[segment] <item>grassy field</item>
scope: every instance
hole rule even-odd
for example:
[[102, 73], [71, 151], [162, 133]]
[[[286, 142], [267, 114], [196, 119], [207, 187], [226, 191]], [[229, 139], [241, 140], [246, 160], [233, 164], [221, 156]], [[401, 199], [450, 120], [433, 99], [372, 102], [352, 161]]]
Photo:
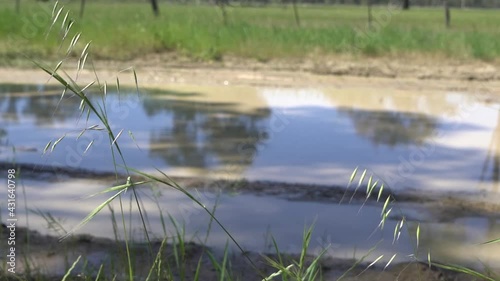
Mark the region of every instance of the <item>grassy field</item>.
[[[73, 12], [69, 16], [77, 21], [71, 30], [82, 30], [82, 41], [92, 41], [92, 52], [95, 57], [111, 59], [132, 59], [147, 53], [173, 51], [191, 57], [208, 60], [218, 60], [228, 55], [265, 60], [276, 58], [298, 58], [309, 56], [348, 54], [363, 56], [386, 56], [390, 57], [413, 56], [453, 58], [460, 59], [496, 60], [500, 55], [500, 20], [499, 10], [452, 10], [452, 23], [449, 29], [445, 28], [442, 8], [416, 8], [409, 11], [402, 11], [395, 7], [377, 6], [373, 8], [374, 23], [371, 30], [367, 24], [367, 11], [365, 7], [338, 6], [299, 6], [301, 26], [296, 25], [292, 7], [247, 7], [233, 6], [227, 8], [228, 24], [224, 25], [220, 10], [214, 6], [189, 6], [166, 4], [160, 5], [161, 13], [157, 19], [152, 14], [151, 8], [147, 3], [88, 2], [83, 19], [78, 19], [79, 7], [78, 1], [64, 5]], [[5, 65], [22, 54], [39, 59], [52, 57], [58, 50], [57, 40], [45, 40], [45, 33], [49, 27], [53, 3], [33, 2], [22, 2], [20, 14], [15, 13], [14, 2], [0, 5], [0, 63]], [[47, 13], [39, 12], [35, 17], [33, 12], [45, 8]], [[53, 29], [53, 35], [57, 35], [59, 26]], [[66, 40], [71, 40], [71, 33]]]

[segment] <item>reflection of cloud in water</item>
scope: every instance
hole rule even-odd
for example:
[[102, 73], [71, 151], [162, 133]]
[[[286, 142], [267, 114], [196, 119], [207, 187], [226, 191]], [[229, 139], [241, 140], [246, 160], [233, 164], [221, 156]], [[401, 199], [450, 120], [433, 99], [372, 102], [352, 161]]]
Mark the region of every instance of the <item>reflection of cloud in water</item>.
[[[314, 223], [314, 231], [311, 240], [311, 251], [319, 250], [321, 242], [325, 240], [333, 245], [325, 254], [337, 257], [350, 258], [355, 254], [359, 257], [369, 252], [374, 245], [382, 241], [366, 260], [372, 261], [383, 253], [385, 262], [395, 253], [399, 253], [395, 261], [406, 260], [409, 255], [414, 253], [414, 234], [419, 223], [421, 231], [420, 238], [419, 257], [425, 260], [429, 248], [434, 261], [445, 261], [475, 264], [479, 259], [497, 270], [500, 263], [500, 243], [486, 246], [477, 244], [500, 236], [500, 225], [497, 219], [463, 217], [444, 222], [435, 222], [430, 214], [425, 215], [422, 222], [407, 221], [408, 231], [403, 231], [398, 242], [393, 244], [393, 229], [399, 221], [387, 219], [384, 231], [376, 230], [380, 219], [380, 214], [383, 203], [376, 205], [368, 204], [362, 207], [355, 204], [331, 204], [311, 202], [290, 201], [274, 197], [258, 196], [247, 194], [236, 196], [224, 194], [218, 198], [217, 217], [245, 249], [256, 251], [273, 251], [265, 246], [265, 235], [269, 231], [278, 242], [281, 250], [299, 252], [304, 224]], [[107, 194], [83, 199], [80, 196], [97, 192], [108, 186], [108, 182], [93, 180], [69, 179], [65, 181], [48, 183], [32, 180], [24, 180], [29, 207], [48, 212], [56, 218], [62, 218], [63, 226], [68, 230], [75, 226], [96, 206], [100, 204], [107, 198]], [[181, 224], [185, 224], [186, 236], [196, 239], [203, 239], [209, 219], [208, 215], [181, 193], [173, 190], [160, 188], [162, 195], [157, 202], [165, 217], [169, 213]], [[139, 193], [143, 210], [147, 212], [151, 236], [157, 238], [163, 234], [160, 213], [149, 189], [140, 188]], [[88, 224], [81, 228], [77, 233], [89, 233], [93, 235], [114, 238], [109, 210], [105, 208]], [[228, 238], [219, 227], [212, 227], [208, 244], [222, 250]], [[135, 239], [144, 239], [137, 210], [132, 202], [131, 230]], [[46, 220], [30, 212], [30, 225], [45, 233], [49, 233]], [[210, 193], [192, 193], [211, 209], [217, 196]], [[398, 210], [405, 213], [413, 211], [413, 207], [398, 203]], [[24, 203], [20, 201], [19, 216], [24, 217]], [[173, 235], [174, 229], [167, 219], [167, 231]], [[124, 195], [124, 203], [128, 206], [129, 196]], [[118, 202], [114, 202], [115, 211], [119, 209]], [[420, 212], [421, 206], [416, 206], [416, 212]]]
[[[291, 182], [302, 181], [310, 183], [344, 184], [353, 168], [360, 165], [385, 176], [385, 172], [397, 174], [401, 158], [407, 159], [424, 144], [432, 143], [436, 148], [421, 165], [415, 166], [411, 174], [401, 178], [401, 188], [413, 187], [417, 190], [452, 191], [478, 191], [477, 186], [485, 159], [489, 159], [484, 179], [485, 184], [498, 183], [499, 152], [498, 143], [498, 112], [486, 111], [483, 105], [457, 93], [377, 92], [362, 92], [335, 90], [326, 91], [285, 89], [267, 89], [243, 94], [228, 87], [224, 93], [216, 91], [191, 91], [183, 94], [171, 91], [154, 95], [144, 95], [143, 105], [130, 106], [130, 114], [121, 118], [121, 110], [110, 115], [114, 128], [131, 130], [144, 150], [139, 152], [125, 133], [120, 139], [125, 156], [135, 168], [149, 169], [153, 166], [173, 168], [188, 167], [206, 170], [226, 165], [237, 165], [242, 175], [254, 179], [282, 180]], [[323, 214], [317, 222], [318, 235], [328, 231], [347, 230], [332, 237], [335, 243], [348, 243], [354, 239], [344, 212], [349, 211], [353, 218], [357, 216], [359, 208], [340, 207], [325, 204], [279, 201], [273, 198], [236, 197], [232, 199], [226, 196], [221, 206], [221, 218], [252, 246], [268, 225], [274, 225], [275, 234], [292, 245], [301, 239], [291, 235], [302, 232], [304, 220]], [[52, 113], [60, 98], [59, 94], [43, 96], [15, 94], [0, 96], [1, 126], [8, 138], [15, 140], [16, 145], [35, 142], [42, 148], [51, 139], [59, 137], [60, 130], [73, 129], [78, 112], [78, 101], [69, 97]], [[27, 195], [38, 200], [31, 206], [42, 208], [57, 215], [70, 217], [69, 224], [74, 225], [102, 200], [93, 199], [89, 201], [73, 200], [83, 188], [86, 192], [97, 191], [99, 183], [79, 182], [43, 183], [32, 181], [27, 183]], [[498, 221], [481, 218], [433, 225], [421, 229], [422, 244], [433, 244], [437, 255], [447, 256], [467, 254], [467, 248], [457, 249], [463, 241], [482, 242], [492, 235], [499, 236]], [[80, 165], [93, 169], [112, 170], [108, 142], [100, 146], [96, 145]], [[270, 122], [276, 112], [283, 113], [290, 121], [282, 131], [272, 132]], [[171, 206], [183, 199], [169, 194], [163, 203], [165, 210], [181, 216], [184, 210]], [[16, 156], [20, 162], [44, 163], [39, 154], [19, 152]], [[88, 229], [97, 233], [110, 225], [108, 216], [100, 216]], [[448, 237], [460, 242], [444, 247], [435, 237]], [[464, 117], [460, 104], [476, 105], [476, 110]], [[474, 252], [479, 257], [500, 261], [496, 253]], [[192, 226], [207, 222], [200, 216], [190, 216]], [[367, 214], [371, 223], [377, 224], [378, 210]], [[110, 93], [107, 101], [120, 105], [116, 96]], [[66, 156], [64, 149], [61, 154], [51, 154], [57, 160], [64, 160]], [[130, 96], [123, 93], [120, 104], [128, 104]], [[485, 187], [489, 198], [496, 198], [489, 185]], [[30, 141], [23, 136], [27, 130], [35, 135]], [[67, 137], [60, 145], [75, 146]], [[148, 202], [145, 206], [156, 211], [156, 206]], [[288, 220], [291, 213], [294, 218], [293, 228]], [[223, 244], [225, 237], [220, 234], [217, 238]], [[152, 214], [151, 221], [157, 221], [158, 217]], [[368, 236], [376, 225], [370, 226]], [[355, 226], [363, 228], [363, 221]], [[247, 100], [252, 100], [252, 106], [247, 105]], [[346, 249], [351, 250], [353, 245], [349, 244]]]
[[269, 107], [274, 108], [289, 108], [312, 107], [325, 107], [329, 108], [333, 106], [329, 100], [322, 91], [314, 89], [300, 89], [296, 90], [284, 89], [262, 89], [260, 94], [266, 102]]
[[[134, 90], [130, 95], [123, 89], [121, 96], [111, 93], [107, 96], [107, 108], [114, 131], [125, 130], [119, 142], [125, 156], [135, 168], [150, 170], [154, 167], [177, 172], [184, 171], [203, 175], [230, 166], [232, 175], [258, 179], [280, 180], [296, 182], [345, 184], [347, 175], [357, 166], [367, 167], [379, 175], [393, 174], [399, 178], [398, 188], [426, 188], [440, 190], [470, 190], [477, 187], [494, 128], [498, 111], [484, 110], [484, 105], [460, 93], [432, 93], [389, 90], [385, 91], [337, 89], [322, 90], [306, 89], [267, 89], [222, 87], [218, 88], [189, 87], [178, 91], [143, 91], [143, 100], [138, 100]], [[7, 140], [17, 146], [34, 147], [41, 151], [50, 140], [54, 141], [68, 131], [72, 132], [58, 145], [59, 149], [42, 158], [36, 153], [18, 151], [16, 156], [19, 161], [33, 163], [67, 163], [67, 148], [82, 152], [93, 139], [106, 138], [93, 132], [87, 133], [75, 142], [78, 129], [85, 127], [83, 116], [75, 127], [79, 115], [77, 99], [66, 95], [55, 114], [53, 110], [59, 101], [60, 93], [57, 89], [48, 89], [55, 94], [23, 93], [18, 89], [0, 98], [1, 114], [8, 112], [19, 121], [8, 121], [9, 127], [0, 124], [7, 136]], [[107, 142], [96, 142], [76, 165], [87, 169], [112, 170], [113, 164]], [[436, 148], [430, 155], [426, 154], [424, 163], [415, 166], [409, 175], [399, 177], [398, 167], [403, 159], [408, 162], [414, 153], [432, 143]], [[491, 173], [499, 159], [492, 156], [485, 177], [487, 185], [498, 177], [498, 173]], [[273, 120], [282, 117], [288, 121], [278, 130], [273, 130]], [[462, 104], [466, 104], [475, 110], [464, 113]], [[89, 95], [93, 101], [100, 101], [99, 95]], [[28, 131], [33, 135], [29, 140], [22, 135]], [[128, 137], [128, 129], [134, 134], [135, 141]], [[94, 124], [99, 121], [91, 117], [89, 123]], [[36, 91], [35, 86], [26, 91]]]

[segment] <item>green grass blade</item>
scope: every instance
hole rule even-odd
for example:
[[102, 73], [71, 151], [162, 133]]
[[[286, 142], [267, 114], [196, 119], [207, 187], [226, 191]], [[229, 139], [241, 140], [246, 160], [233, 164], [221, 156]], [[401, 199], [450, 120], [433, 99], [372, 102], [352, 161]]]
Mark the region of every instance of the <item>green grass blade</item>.
[[468, 275], [483, 279], [483, 280], [494, 281], [496, 280], [492, 278], [474, 270], [458, 265], [447, 265], [433, 262], [432, 265], [433, 265], [440, 268], [457, 272], [464, 273]]
[[383, 269], [384, 270], [386, 270], [395, 258], [397, 255], [398, 254], [394, 254], [386, 264]]
[[369, 249], [367, 253], [359, 259], [356, 260], [351, 267], [342, 274], [337, 280], [338, 281], [339, 281], [346, 277], [348, 273], [352, 271], [353, 270], [367, 258], [378, 246], [382, 241], [378, 241], [376, 245]]
[[[46, 34], [46, 38], [47, 38], [50, 32], [57, 21], [60, 15], [64, 9], [64, 7], [61, 7], [56, 14], [52, 16], [52, 22]], [[53, 13], [57, 8], [58, 2], [56, 2], [54, 6]]]
[[63, 277], [61, 281], [65, 281], [70, 275], [72, 271], [76, 266], [76, 264], [80, 261], [81, 255], [73, 262], [73, 263], [71, 267], [68, 270]]
[[[273, 279], [275, 277], [279, 276], [284, 273], [287, 272], [289, 272], [290, 269], [294, 267], [294, 265], [293, 264], [287, 265], [289, 266], [282, 268], [284, 269], [279, 269], [277, 272], [273, 273], [267, 277], [261, 280], [264, 281], [269, 281]], [[285, 279], [285, 275], [283, 275], [283, 279]], [[266, 256], [265, 258], [267, 258]]]
[[367, 266], [366, 266], [364, 270], [357, 275], [358, 276], [362, 275], [365, 272], [374, 265], [381, 259], [385, 256], [383, 255], [381, 255], [378, 257], [372, 262]]
[[387, 208], [390, 201], [390, 196], [388, 196], [384, 204], [381, 212], [381, 216], [383, 216], [384, 212], [385, 214], [386, 208]]
[[195, 272], [195, 274], [193, 278], [193, 281], [199, 281], [200, 277], [201, 268], [203, 255], [201, 255], [198, 261], [197, 266]]
[[[365, 177], [366, 177], [367, 169], [364, 169], [362, 174], [355, 189], [356, 190], [354, 190], [349, 202], [351, 203], [354, 198], [354, 197], [358, 191], [364, 181]], [[371, 180], [371, 177], [370, 178]]]
[[86, 153], [90, 148], [93, 144], [94, 142], [94, 140], [92, 140], [88, 145], [84, 151], [83, 154], [87, 154]]
[[78, 229], [87, 223], [97, 215], [102, 209], [108, 205], [117, 197], [127, 189], [124, 188], [106, 200], [93, 210], [75, 227], [62, 237], [61, 236], [60, 240], [64, 240], [68, 237]]
[[99, 281], [103, 270], [103, 266], [105, 265], [101, 264], [98, 271], [96, 276], [95, 281]]
[[48, 142], [45, 147], [43, 151], [43, 154], [45, 154], [51, 145], [52, 144], [52, 140]]
[[51, 148], [51, 152], [53, 152], [53, 151], [58, 144], [65, 138], [66, 134], [65, 134], [62, 136], [54, 142]]
[[420, 236], [420, 223], [419, 223], [416, 230], [416, 240], [417, 250], [419, 246]]
[[343, 202], [344, 199], [346, 194], [355, 178], [357, 174], [359, 166], [357, 166], [352, 173], [349, 180], [348, 184], [344, 193], [340, 201], [339, 200], [339, 204]]
[[382, 184], [379, 190], [377, 198], [377, 201], [378, 203], [382, 195], [384, 188], [384, 184]]
[[[185, 195], [197, 205], [201, 207], [217, 224], [232, 241], [236, 245], [238, 249], [249, 262], [254, 269], [260, 272], [260, 271], [253, 261], [249, 258], [246, 252], [233, 236], [226, 228], [208, 208], [201, 202], [197, 199], [189, 192], [185, 189], [181, 187], [167, 176], [167, 181], [150, 174], [129, 167], [128, 169], [132, 172], [136, 173], [142, 176], [155, 182], [162, 183], [168, 186], [172, 187], [181, 192]], [[163, 172], [162, 174], [166, 176]]]
[[117, 141], [119, 137], [120, 137], [123, 132], [124, 128], [123, 130], [122, 128], [113, 140], [111, 145], [114, 145]]
[[494, 239], [480, 244], [482, 245], [486, 245], [496, 243], [500, 243], [500, 238], [496, 238], [498, 239]]
[[163, 250], [166, 245], [167, 237], [164, 237], [164, 240], [163, 238], [159, 249], [153, 264], [151, 267], [149, 272], [145, 280], [145, 281], [149, 281], [156, 266], [157, 265], [161, 262], [161, 259]]

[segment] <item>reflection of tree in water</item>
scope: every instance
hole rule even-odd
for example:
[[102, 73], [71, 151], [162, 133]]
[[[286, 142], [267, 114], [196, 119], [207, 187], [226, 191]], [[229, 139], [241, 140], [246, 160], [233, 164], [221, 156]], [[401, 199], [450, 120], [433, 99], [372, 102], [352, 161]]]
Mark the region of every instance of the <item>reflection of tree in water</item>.
[[236, 112], [231, 103], [209, 103], [178, 101], [161, 101], [153, 99], [145, 99], [144, 104], [145, 111], [149, 116], [161, 113], [167, 114], [168, 118], [165, 122], [165, 128], [160, 131], [152, 131], [150, 139], [150, 154], [161, 157], [170, 165], [180, 167], [191, 167], [204, 168], [216, 165], [226, 165], [231, 164], [247, 166], [251, 163], [255, 155], [257, 146], [265, 134], [265, 127], [262, 121], [268, 118], [271, 113], [267, 110], [258, 110], [248, 113]]
[[431, 135], [437, 126], [437, 120], [429, 116], [421, 114], [403, 112], [383, 111], [375, 111], [357, 110], [350, 108], [339, 109], [339, 114], [348, 116], [353, 122], [357, 133], [369, 139], [376, 144], [383, 144], [393, 146], [400, 144], [421, 144], [425, 139]]
[[[0, 115], [2, 119], [11, 122], [20, 122], [24, 118], [34, 118], [36, 124], [51, 124], [65, 120], [70, 117], [78, 114], [79, 101], [75, 98], [70, 98], [69, 95], [62, 100], [60, 106], [59, 104], [62, 91], [61, 87], [44, 87], [32, 85], [8, 85], [5, 84], [0, 86]], [[50, 91], [50, 95], [46, 93]]]
[[496, 188], [497, 192], [499, 190], [500, 182], [500, 110], [498, 113], [498, 119], [494, 134], [494, 136], [492, 142], [494, 143], [495, 149], [494, 147], [493, 158], [493, 179], [496, 183]]
[[495, 186], [496, 192], [500, 191], [500, 112], [499, 110], [497, 124], [493, 132], [489, 147], [487, 152], [487, 156], [483, 165], [482, 170], [481, 178], [481, 182], [485, 180], [486, 176], [489, 172], [489, 168], [491, 165], [491, 179]]
[[[490, 250], [482, 249], [480, 244], [495, 239], [499, 238], [500, 228], [500, 224], [495, 217], [490, 216], [481, 218], [475, 217], [470, 219], [470, 214], [464, 214], [460, 212], [455, 212], [455, 214], [448, 214], [443, 217], [438, 217], [428, 223], [423, 223], [416, 221], [408, 221], [408, 233], [416, 233], [419, 226], [419, 250], [422, 259], [427, 259], [427, 251], [431, 251], [431, 258], [436, 262], [441, 262], [466, 265], [464, 262], [478, 261], [490, 266], [497, 266], [493, 261], [498, 258], [498, 251], [500, 244], [490, 244]], [[434, 220], [440, 223], [433, 223]], [[474, 247], [470, 246], [477, 245]]]
[[7, 132], [4, 128], [0, 128], [0, 147], [3, 146], [5, 146], [7, 143]]

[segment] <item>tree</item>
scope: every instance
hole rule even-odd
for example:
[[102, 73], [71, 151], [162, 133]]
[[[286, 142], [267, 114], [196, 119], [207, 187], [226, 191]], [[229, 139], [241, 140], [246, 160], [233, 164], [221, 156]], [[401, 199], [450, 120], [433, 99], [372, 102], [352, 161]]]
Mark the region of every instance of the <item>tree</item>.
[[371, 1], [373, 0], [366, 0], [367, 4], [368, 12], [368, 25], [371, 29], [372, 25], [372, 16]]
[[81, 0], [80, 11], [80, 18], [83, 18], [84, 11], [85, 5], [86, 0]]
[[403, 10], [408, 10], [410, 7], [410, 0], [403, 0], [403, 7], [402, 5]]
[[155, 16], [159, 16], [159, 9], [157, 0], [151, 0], [151, 1], [153, 12]]
[[300, 19], [298, 11], [297, 2], [299, 0], [293, 0], [293, 6], [295, 21], [297, 26], [300, 26]]
[[448, 0], [444, 0], [445, 17], [445, 24], [448, 29], [450, 26], [451, 17], [450, 12]]
[[216, 5], [218, 6], [221, 11], [223, 22], [224, 25], [227, 25], [228, 23], [228, 18], [227, 14], [226, 7], [229, 3], [229, 0], [215, 0]]

